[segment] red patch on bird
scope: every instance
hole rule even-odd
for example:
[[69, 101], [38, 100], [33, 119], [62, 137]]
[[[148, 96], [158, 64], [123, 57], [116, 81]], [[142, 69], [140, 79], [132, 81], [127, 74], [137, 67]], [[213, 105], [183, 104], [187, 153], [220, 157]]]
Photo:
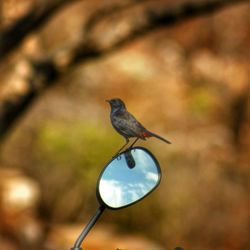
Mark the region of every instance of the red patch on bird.
[[151, 135], [149, 134], [150, 133], [144, 132], [142, 133], [144, 137], [151, 137]]

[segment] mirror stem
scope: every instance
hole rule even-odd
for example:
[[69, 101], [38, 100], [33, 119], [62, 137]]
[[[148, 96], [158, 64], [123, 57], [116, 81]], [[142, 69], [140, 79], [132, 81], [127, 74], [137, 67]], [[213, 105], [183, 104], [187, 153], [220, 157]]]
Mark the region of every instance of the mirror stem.
[[105, 206], [101, 205], [97, 210], [94, 215], [89, 222], [85, 227], [79, 236], [75, 243], [73, 248], [70, 249], [72, 250], [84, 250], [81, 247], [81, 245], [83, 241], [91, 229], [95, 224], [105, 209]]

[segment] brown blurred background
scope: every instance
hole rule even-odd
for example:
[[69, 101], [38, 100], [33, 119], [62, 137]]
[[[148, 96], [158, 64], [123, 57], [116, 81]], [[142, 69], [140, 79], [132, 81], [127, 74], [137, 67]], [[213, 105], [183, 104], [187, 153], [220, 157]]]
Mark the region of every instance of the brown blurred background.
[[250, 250], [250, 202], [249, 198], [250, 150], [250, 1], [222, 0], [139, 1], [128, 0], [92, 1], [76, 0], [72, 1], [54, 0], [0, 0], [0, 6], [0, 246], [0, 250], [50, 250], [69, 249], [82, 228], [98, 206], [95, 195], [96, 180], [102, 168], [124, 141], [111, 127], [109, 119], [109, 108], [104, 99], [118, 97], [125, 101], [129, 110], [149, 129], [168, 138], [173, 144], [169, 146], [155, 139], [138, 143], [150, 149], [159, 160], [163, 173], [162, 182], [155, 192], [140, 203], [120, 211], [107, 211], [85, 240], [84, 250], [108, 250], [120, 248], [126, 250], [171, 250], [178, 246], [188, 249], [211, 250]]

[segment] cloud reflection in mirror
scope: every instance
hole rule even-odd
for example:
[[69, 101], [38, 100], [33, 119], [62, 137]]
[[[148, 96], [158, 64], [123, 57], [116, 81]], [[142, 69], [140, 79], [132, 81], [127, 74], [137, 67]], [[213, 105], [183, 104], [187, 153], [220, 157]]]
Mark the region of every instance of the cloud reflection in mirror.
[[111, 161], [104, 171], [100, 179], [98, 190], [101, 198], [105, 204], [112, 208], [117, 208], [129, 205], [129, 204], [133, 203], [142, 198], [150, 192], [159, 183], [160, 177], [160, 171], [157, 163], [148, 152], [141, 148], [136, 148], [131, 151], [133, 157], [136, 163], [135, 167], [131, 169], [128, 166], [124, 154], [123, 154]]

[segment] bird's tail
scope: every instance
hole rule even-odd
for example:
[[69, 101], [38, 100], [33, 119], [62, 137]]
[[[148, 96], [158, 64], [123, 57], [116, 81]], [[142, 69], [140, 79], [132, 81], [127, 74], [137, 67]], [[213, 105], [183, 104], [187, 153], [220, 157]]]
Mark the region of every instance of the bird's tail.
[[147, 130], [144, 134], [145, 137], [155, 137], [169, 144], [171, 144], [171, 142], [160, 136], [154, 133]]

